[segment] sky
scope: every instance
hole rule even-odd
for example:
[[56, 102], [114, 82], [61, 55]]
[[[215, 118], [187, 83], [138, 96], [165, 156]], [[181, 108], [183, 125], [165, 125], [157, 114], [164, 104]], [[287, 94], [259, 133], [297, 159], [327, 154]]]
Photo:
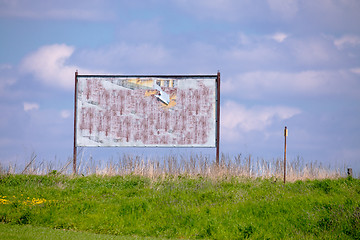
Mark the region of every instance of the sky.
[[[221, 107], [220, 152], [230, 155], [240, 154], [266, 160], [282, 158], [284, 149], [284, 127], [288, 126], [287, 149], [287, 159], [291, 161], [299, 158], [307, 162], [316, 162], [335, 167], [351, 167], [356, 173], [360, 170], [360, 1], [356, 0], [195, 0], [133, 0], [62, 0], [0, 0], [0, 162], [2, 166], [20, 165], [28, 162], [33, 152], [39, 160], [64, 162], [72, 155], [73, 145], [74, 77], [76, 69], [81, 74], [215, 74], [220, 70], [221, 78]], [[90, 156], [120, 155], [127, 151], [150, 155], [155, 149], [95, 149], [87, 148], [83, 151]], [[190, 149], [195, 153], [202, 152], [215, 154], [215, 149]]]

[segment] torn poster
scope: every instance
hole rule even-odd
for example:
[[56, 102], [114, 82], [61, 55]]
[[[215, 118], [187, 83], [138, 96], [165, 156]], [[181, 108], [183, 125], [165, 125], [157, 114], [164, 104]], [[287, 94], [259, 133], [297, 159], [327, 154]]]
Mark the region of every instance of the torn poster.
[[216, 76], [158, 76], [154, 77], [148, 76], [103, 76], [77, 75], [76, 96], [76, 146], [97, 147], [107, 146], [112, 147], [128, 146], [133, 147], [215, 147], [216, 141], [216, 103], [217, 99], [216, 92]]

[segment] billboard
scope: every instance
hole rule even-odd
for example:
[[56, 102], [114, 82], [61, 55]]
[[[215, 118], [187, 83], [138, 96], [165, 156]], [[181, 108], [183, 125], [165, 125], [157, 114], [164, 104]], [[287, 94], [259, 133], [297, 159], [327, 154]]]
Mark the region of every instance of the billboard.
[[217, 103], [218, 99], [217, 82], [217, 75], [175, 76], [130, 76], [88, 75], [76, 75], [75, 88], [75, 146], [100, 147], [216, 147], [217, 121]]

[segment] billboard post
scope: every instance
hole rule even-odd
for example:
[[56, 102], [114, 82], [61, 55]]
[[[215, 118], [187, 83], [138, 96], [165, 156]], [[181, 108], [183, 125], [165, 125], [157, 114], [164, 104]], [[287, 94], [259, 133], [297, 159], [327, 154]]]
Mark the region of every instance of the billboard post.
[[220, 156], [219, 155], [220, 135], [220, 73], [218, 70], [217, 77], [217, 81], [216, 79], [217, 85], [217, 94], [216, 115], [217, 113], [216, 120], [216, 141], [216, 165], [219, 166], [219, 160]]
[[76, 168], [77, 148], [76, 144], [77, 132], [76, 128], [77, 124], [77, 117], [76, 119], [77, 113], [77, 80], [78, 72], [76, 69], [75, 76], [75, 85], [74, 102], [74, 137], [73, 154], [73, 173], [74, 175], [77, 174]]

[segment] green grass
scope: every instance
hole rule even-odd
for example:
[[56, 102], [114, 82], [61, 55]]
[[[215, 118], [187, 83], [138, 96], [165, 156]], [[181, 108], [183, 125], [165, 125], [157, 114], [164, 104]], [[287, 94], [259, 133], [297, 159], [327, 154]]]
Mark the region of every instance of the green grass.
[[0, 239], [5, 240], [58, 240], [131, 240], [135, 239], [148, 240], [155, 240], [161, 238], [145, 238], [126, 236], [128, 237], [100, 234], [96, 234], [92, 233], [82, 232], [66, 231], [57, 229], [53, 229], [28, 225], [20, 225], [0, 224]]
[[0, 179], [0, 199], [5, 199], [0, 202], [0, 222], [7, 223], [0, 226], [26, 225], [91, 233], [124, 236], [154, 237], [191, 239], [360, 239], [360, 180], [351, 178], [331, 180], [298, 181], [286, 184], [270, 179], [223, 178], [215, 179], [206, 178], [172, 177], [156, 180], [138, 176], [101, 176], [72, 177], [60, 175], [37, 176], [27, 175], [2, 175]]

